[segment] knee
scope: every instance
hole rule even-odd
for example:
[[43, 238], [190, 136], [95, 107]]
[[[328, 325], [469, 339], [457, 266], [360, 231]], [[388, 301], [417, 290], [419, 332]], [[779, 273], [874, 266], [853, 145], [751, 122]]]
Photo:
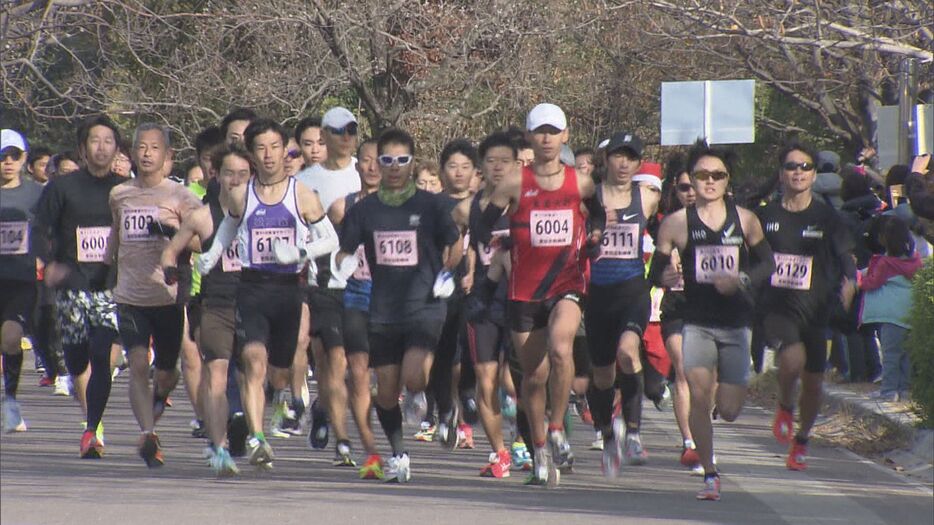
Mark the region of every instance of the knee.
[[718, 404], [718, 413], [720, 418], [727, 422], [733, 422], [737, 419], [739, 415], [741, 410], [741, 406], [729, 407], [720, 407]]
[[549, 355], [552, 367], [559, 368], [574, 367], [573, 356], [573, 347], [569, 344], [556, 344], [555, 347], [550, 350]]
[[150, 366], [146, 349], [140, 347], [132, 350], [128, 353], [129, 367], [131, 374], [135, 376], [143, 376], [148, 377]]
[[613, 365], [603, 367], [593, 367], [593, 383], [596, 388], [603, 390], [610, 388], [614, 385], [615, 379], [615, 366]]
[[427, 378], [423, 374], [419, 373], [412, 373], [405, 378], [404, 383], [407, 389], [411, 392], [420, 392], [425, 390], [427, 386]]

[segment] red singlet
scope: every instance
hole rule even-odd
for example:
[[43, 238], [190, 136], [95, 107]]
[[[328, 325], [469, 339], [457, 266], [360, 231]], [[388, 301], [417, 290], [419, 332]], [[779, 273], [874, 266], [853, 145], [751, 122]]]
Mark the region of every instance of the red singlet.
[[533, 170], [529, 167], [524, 167], [522, 173], [522, 187], [517, 210], [510, 218], [510, 234], [513, 240], [511, 251], [512, 271], [509, 282], [509, 300], [535, 302], [543, 301], [568, 292], [584, 293], [586, 289], [586, 276], [587, 260], [581, 253], [585, 240], [585, 221], [581, 208], [582, 201], [574, 168], [565, 167], [563, 184], [559, 189], [551, 191], [544, 190], [537, 184]]

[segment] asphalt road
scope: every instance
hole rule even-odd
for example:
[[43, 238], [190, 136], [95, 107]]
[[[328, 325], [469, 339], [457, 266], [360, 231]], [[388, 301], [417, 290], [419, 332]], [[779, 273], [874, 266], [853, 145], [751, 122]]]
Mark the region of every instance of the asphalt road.
[[[51, 389], [38, 389], [34, 372], [24, 372], [19, 398], [30, 431], [0, 436], [0, 522], [4, 525], [37, 524], [250, 524], [493, 524], [499, 523], [548, 524], [606, 523], [865, 524], [888, 523], [906, 525], [934, 523], [934, 497], [929, 489], [844, 450], [812, 446], [809, 470], [795, 473], [784, 468], [784, 449], [771, 438], [769, 413], [750, 406], [735, 424], [715, 424], [717, 453], [722, 474], [722, 501], [701, 503], [693, 499], [702, 482], [679, 466], [680, 439], [671, 412], [658, 412], [647, 401], [643, 437], [651, 458], [646, 466], [626, 468], [620, 478], [609, 482], [600, 475], [600, 452], [587, 450], [593, 435], [578, 420], [571, 438], [577, 458], [574, 474], [562, 476], [558, 489], [524, 486], [521, 471], [503, 481], [477, 476], [489, 453], [481, 428], [476, 428], [477, 449], [446, 453], [437, 444], [416, 442], [406, 428], [414, 478], [406, 486], [357, 479], [356, 470], [330, 466], [333, 450], [311, 451], [304, 438], [270, 439], [277, 457], [273, 472], [255, 472], [241, 457], [238, 461], [243, 473], [236, 479], [217, 480], [201, 456], [204, 442], [190, 437], [188, 423], [192, 416], [184, 391], [180, 387], [159, 426], [167, 464], [162, 469], [148, 470], [135, 451], [138, 429], [129, 409], [126, 374], [117, 378], [106, 415], [106, 458], [96, 461], [78, 459], [81, 413], [73, 400], [51, 396]], [[389, 448], [374, 417], [382, 451]]]

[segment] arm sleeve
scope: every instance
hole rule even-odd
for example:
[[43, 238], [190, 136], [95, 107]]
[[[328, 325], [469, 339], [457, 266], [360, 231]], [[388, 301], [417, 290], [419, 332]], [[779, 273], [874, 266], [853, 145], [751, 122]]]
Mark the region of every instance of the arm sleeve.
[[606, 211], [595, 195], [583, 200], [583, 201], [589, 213], [589, 218], [591, 230], [605, 230], [606, 226]]
[[770, 246], [767, 240], [763, 238], [759, 243], [754, 246], [750, 247], [751, 262], [749, 271], [747, 273], [752, 284], [756, 286], [764, 282], [770, 278], [775, 268], [775, 264], [773, 254]]
[[207, 274], [217, 263], [221, 258], [225, 250], [231, 245], [237, 234], [238, 220], [227, 215], [221, 222], [216, 233], [210, 249], [208, 251], [201, 254], [196, 258], [196, 264], [199, 272], [203, 275]]
[[652, 256], [648, 277], [649, 282], [658, 287], [662, 287], [661, 279], [664, 271], [671, 261], [671, 254], [665, 254], [656, 250]]
[[314, 259], [331, 253], [339, 247], [337, 234], [330, 220], [325, 213], [317, 222], [308, 225], [312, 235], [312, 241], [307, 244], [306, 249], [308, 256]]

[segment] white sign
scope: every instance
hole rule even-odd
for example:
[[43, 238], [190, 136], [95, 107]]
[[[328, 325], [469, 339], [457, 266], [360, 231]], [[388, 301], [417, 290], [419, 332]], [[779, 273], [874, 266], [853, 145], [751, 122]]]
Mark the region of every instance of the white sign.
[[755, 139], [755, 80], [726, 80], [715, 81], [663, 82], [661, 86], [661, 145], [691, 145], [699, 138], [706, 138], [709, 144], [753, 143]]

